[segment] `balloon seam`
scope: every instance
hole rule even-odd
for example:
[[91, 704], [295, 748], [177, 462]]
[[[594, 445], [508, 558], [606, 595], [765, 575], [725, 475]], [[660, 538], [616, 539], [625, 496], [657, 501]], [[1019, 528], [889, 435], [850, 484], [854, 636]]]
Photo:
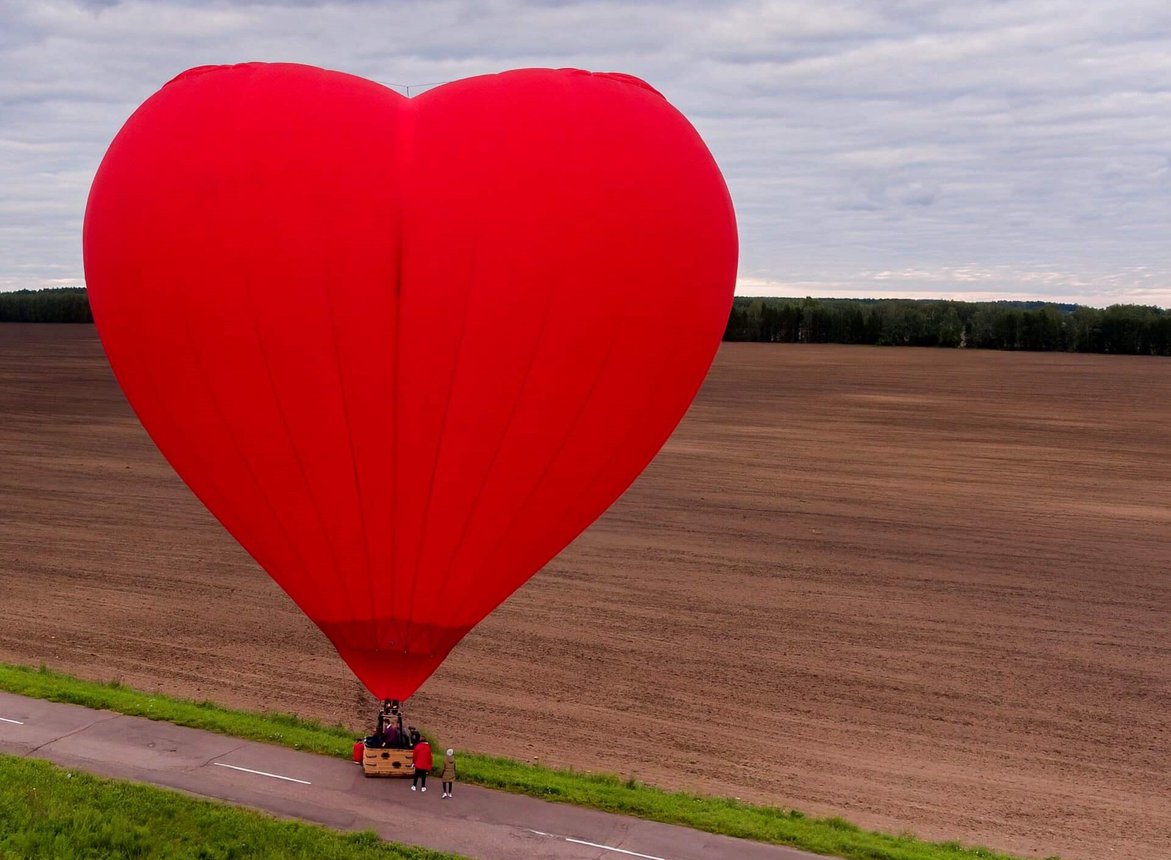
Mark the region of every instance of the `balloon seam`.
[[[281, 403], [272, 370], [271, 362], [258, 324], [255, 297], [249, 285], [251, 280], [245, 277], [242, 281], [251, 312], [249, 316], [268, 384], [275, 408], [303, 485], [307, 500], [316, 517], [323, 543], [332, 562], [337, 578], [341, 581], [341, 570], [336, 551], [331, 540], [319, 505], [315, 499], [303, 460], [298, 450], [286, 415]], [[355, 617], [351, 596], [346, 588], [341, 588], [343, 598], [349, 617]], [[307, 580], [316, 583], [318, 578], [310, 575]]]
[[[480, 498], [492, 477], [496, 463], [507, 439], [513, 423], [527, 392], [537, 360], [548, 332], [556, 290], [548, 289], [548, 298], [542, 312], [542, 321], [532, 349], [522, 383], [510, 410], [509, 416], [502, 430], [491, 458], [488, 463], [478, 489], [473, 498]], [[474, 518], [473, 512], [466, 519], [451, 554], [450, 559], [436, 592], [437, 597], [442, 598]]]
[[370, 569], [370, 556], [364, 503], [349, 411], [345, 375], [343, 371], [332, 290], [327, 283], [324, 288], [333, 344], [333, 351], [338, 378], [343, 423], [345, 427], [351, 465], [355, 498], [357, 505], [362, 538], [361, 543], [366, 564], [366, 585], [370, 601], [369, 608], [372, 629], [376, 624], [374, 615], [376, 603]]
[[[550, 472], [571, 438], [574, 430], [587, 410], [611, 362], [623, 328], [629, 318], [626, 312], [628, 306], [624, 305], [620, 318], [601, 361], [596, 374], [579, 407], [570, 421], [560, 443], [551, 455], [541, 473], [521, 504], [517, 507], [514, 515], [506, 528], [502, 529], [491, 551], [485, 555], [481, 569], [494, 559], [538, 492], [544, 484]], [[534, 573], [561, 551], [557, 550], [528, 575]]]
[[[249, 476], [291, 551], [293, 556], [299, 563], [302, 571], [308, 572], [308, 565], [297, 544], [292, 540], [290, 531], [278, 513], [277, 509], [257, 476], [234, 434], [223, 405], [216, 393], [216, 388], [212, 385], [191, 329], [189, 313], [183, 312], [179, 314], [183, 322], [183, 328], [187, 345], [204, 386], [208, 392], [211, 403], [229, 441], [245, 472]], [[183, 305], [181, 290], [173, 290], [177, 305]], [[278, 585], [288, 593], [283, 583], [278, 580]], [[311, 577], [305, 577], [303, 581], [311, 581]], [[252, 555], [251, 549], [245, 548]]]
[[455, 383], [458, 376], [468, 324], [471, 304], [470, 297], [474, 287], [474, 278], [477, 257], [475, 245], [472, 246], [467, 282], [468, 286], [464, 296], [463, 309], [451, 376], [448, 386], [438, 440], [425, 502], [423, 523], [420, 536], [414, 574], [411, 579], [411, 587], [404, 639], [409, 641], [409, 634], [413, 621], [413, 613], [418, 582], [418, 573], [430, 525], [434, 487], [447, 433], [450, 409], [454, 394]]

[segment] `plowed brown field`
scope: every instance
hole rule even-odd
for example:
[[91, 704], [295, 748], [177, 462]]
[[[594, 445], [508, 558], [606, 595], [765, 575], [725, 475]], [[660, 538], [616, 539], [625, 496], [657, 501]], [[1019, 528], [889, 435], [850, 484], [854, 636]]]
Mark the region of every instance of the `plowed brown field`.
[[[840, 814], [863, 825], [1076, 860], [1171, 856], [1171, 359], [746, 344], [724, 346], [694, 407], [658, 459], [610, 512], [465, 640], [410, 704], [417, 721], [461, 748], [635, 776], [646, 782]], [[150, 443], [114, 383], [91, 326], [0, 325], [0, 660], [48, 665], [79, 675], [252, 708], [275, 708], [360, 725], [370, 703], [325, 640], [194, 499]]]

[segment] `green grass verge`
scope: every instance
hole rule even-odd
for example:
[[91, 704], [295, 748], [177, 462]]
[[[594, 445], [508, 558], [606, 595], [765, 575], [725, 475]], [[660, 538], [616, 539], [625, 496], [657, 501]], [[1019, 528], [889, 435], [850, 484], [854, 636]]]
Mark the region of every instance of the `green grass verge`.
[[341, 725], [327, 726], [318, 722], [278, 713], [254, 713], [223, 708], [209, 701], [186, 700], [135, 690], [115, 681], [104, 683], [86, 681], [49, 670], [43, 666], [39, 669], [0, 663], [0, 690], [35, 698], [74, 704], [157, 720], [246, 739], [270, 743], [319, 754], [346, 757], [351, 756], [354, 731]]
[[790, 846], [816, 853], [857, 860], [1016, 860], [1013, 856], [979, 847], [967, 847], [955, 842], [929, 843], [907, 834], [897, 836], [864, 830], [840, 818], [812, 818], [800, 812], [722, 798], [667, 791], [620, 777], [533, 766], [512, 760], [465, 754], [459, 758], [461, 779], [478, 784], [544, 798], [735, 837]]
[[[967, 847], [954, 842], [929, 843], [908, 835], [891, 835], [863, 830], [839, 818], [811, 818], [798, 811], [658, 789], [629, 779], [538, 766], [506, 759], [463, 753], [459, 755], [461, 781], [528, 795], [752, 840], [781, 844], [853, 860], [1018, 860], [1010, 855], [978, 847]], [[99, 708], [349, 759], [355, 732], [343, 726], [330, 726], [282, 714], [233, 711], [208, 702], [195, 702], [132, 690], [116, 682], [100, 684], [49, 671], [0, 663], [0, 689], [23, 695]]]
[[307, 824], [278, 820], [253, 811], [192, 798], [173, 791], [127, 782], [100, 778], [59, 768], [43, 761], [0, 755], [0, 858], [78, 858], [82, 857], [179, 858], [214, 860], [238, 858], [302, 858], [306, 860], [459, 860], [453, 855], [384, 842], [371, 831], [346, 834]]

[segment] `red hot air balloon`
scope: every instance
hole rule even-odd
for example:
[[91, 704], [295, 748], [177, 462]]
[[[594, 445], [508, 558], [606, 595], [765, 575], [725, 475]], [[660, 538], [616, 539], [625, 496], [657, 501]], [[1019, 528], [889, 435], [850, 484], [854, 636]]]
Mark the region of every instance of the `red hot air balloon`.
[[407, 699], [467, 632], [604, 511], [655, 455], [685, 412], [712, 360], [730, 308], [737, 255], [735, 220], [724, 180], [698, 133], [655, 89], [628, 75], [533, 69], [456, 81], [411, 99], [359, 77], [296, 64], [252, 64], [191, 69], [166, 85], [133, 114], [111, 144], [92, 185], [84, 225], [85, 270], [93, 314], [114, 372], [147, 431], [195, 494], [333, 642], [341, 656], [376, 697]]

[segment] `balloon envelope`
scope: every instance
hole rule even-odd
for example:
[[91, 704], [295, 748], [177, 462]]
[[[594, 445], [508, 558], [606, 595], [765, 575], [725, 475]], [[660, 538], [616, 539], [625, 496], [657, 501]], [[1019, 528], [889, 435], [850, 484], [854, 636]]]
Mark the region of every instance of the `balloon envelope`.
[[738, 253], [734, 217], [724, 181], [697, 132], [655, 90], [633, 78], [568, 70], [523, 70], [451, 83], [411, 99], [359, 77], [295, 64], [193, 68], [169, 83], [136, 111], [113, 141], [93, 182], [84, 222], [85, 269], [93, 314], [116, 376], [146, 429], [184, 481], [328, 637], [364, 684], [378, 697], [406, 699], [468, 631], [617, 499], [661, 447], [694, 396], [719, 343], [730, 305]]

